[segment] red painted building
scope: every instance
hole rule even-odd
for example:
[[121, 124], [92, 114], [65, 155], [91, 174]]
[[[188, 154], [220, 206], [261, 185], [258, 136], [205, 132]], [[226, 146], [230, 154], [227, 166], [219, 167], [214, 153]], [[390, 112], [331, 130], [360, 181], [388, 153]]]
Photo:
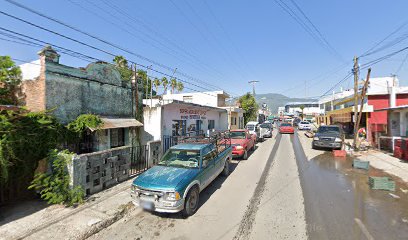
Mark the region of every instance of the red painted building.
[[[388, 111], [381, 111], [379, 112], [372, 112], [368, 114], [367, 119], [368, 126], [367, 127], [367, 136], [369, 141], [375, 146], [378, 136], [383, 135], [387, 135], [388, 131]], [[368, 95], [367, 100], [369, 105], [373, 105], [374, 111], [380, 109], [391, 107], [390, 102], [390, 94], [386, 94], [372, 95]], [[397, 89], [396, 98], [396, 106], [408, 105], [408, 92], [403, 91], [399, 93]]]

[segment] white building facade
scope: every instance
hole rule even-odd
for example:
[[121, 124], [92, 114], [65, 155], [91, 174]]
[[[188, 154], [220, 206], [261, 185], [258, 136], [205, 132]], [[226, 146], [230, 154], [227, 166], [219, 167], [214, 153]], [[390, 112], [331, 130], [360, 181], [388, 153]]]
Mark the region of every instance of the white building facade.
[[[161, 140], [165, 137], [174, 136], [192, 136], [206, 134], [210, 131], [215, 130], [228, 130], [228, 113], [225, 109], [185, 102], [174, 100], [168, 100], [161, 103], [158, 100], [154, 99], [154, 106], [148, 106], [144, 108], [144, 130], [145, 132], [144, 141], [152, 141]], [[145, 102], [150, 102], [150, 100], [145, 100]]]

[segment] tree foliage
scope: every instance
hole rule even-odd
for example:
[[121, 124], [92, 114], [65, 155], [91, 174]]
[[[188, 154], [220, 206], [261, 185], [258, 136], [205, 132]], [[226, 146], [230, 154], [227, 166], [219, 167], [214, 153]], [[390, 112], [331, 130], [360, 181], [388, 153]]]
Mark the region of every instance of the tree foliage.
[[[77, 119], [65, 126], [59, 123], [53, 116], [46, 112], [29, 112], [22, 110], [17, 111], [0, 111], [0, 193], [7, 194], [11, 196], [17, 196], [14, 189], [18, 188], [19, 193], [23, 192], [19, 189], [26, 189], [33, 179], [35, 170], [37, 169], [39, 161], [48, 158], [54, 159], [55, 155], [48, 155], [52, 149], [62, 148], [63, 144], [77, 143], [81, 137], [86, 128], [98, 128], [102, 122], [98, 116], [88, 114], [80, 115]], [[62, 201], [72, 204], [74, 202], [80, 202], [82, 194], [81, 189], [77, 188], [67, 190], [62, 192], [63, 196], [57, 196], [53, 195], [66, 185], [65, 179], [58, 176], [44, 174], [36, 180], [37, 186], [41, 183], [45, 190], [42, 194], [45, 199], [54, 203]], [[53, 165], [51, 169], [58, 167], [62, 160]], [[56, 183], [64, 185], [57, 187]], [[13, 191], [15, 194], [8, 194]]]
[[181, 82], [177, 82], [176, 89], [178, 93], [182, 92], [184, 89], [184, 84]]
[[131, 81], [131, 80], [133, 73], [133, 72], [129, 65], [127, 60], [122, 56], [115, 56], [115, 58], [113, 60], [117, 69], [119, 72], [121, 76], [122, 80], [127, 81]]
[[18, 95], [20, 90], [21, 76], [21, 71], [19, 67], [13, 62], [9, 56], [0, 56], [0, 104], [7, 105], [18, 105], [19, 103]]
[[247, 93], [239, 98], [238, 101], [241, 107], [241, 108], [245, 110], [244, 116], [244, 120], [245, 124], [250, 121], [255, 121], [257, 118], [258, 108], [259, 108], [254, 97], [254, 96], [249, 93]]
[[38, 161], [45, 158], [50, 149], [56, 148], [58, 144], [62, 142], [64, 134], [66, 130], [55, 118], [43, 112], [22, 113], [13, 111], [1, 111], [0, 116], [0, 182], [6, 182], [10, 179], [18, 179], [32, 175], [38, 164]]

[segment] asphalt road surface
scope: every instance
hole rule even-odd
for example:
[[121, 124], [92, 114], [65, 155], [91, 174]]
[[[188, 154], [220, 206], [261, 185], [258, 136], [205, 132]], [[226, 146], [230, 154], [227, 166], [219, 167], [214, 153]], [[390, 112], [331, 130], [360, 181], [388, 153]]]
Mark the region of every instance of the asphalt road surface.
[[[333, 158], [330, 152], [312, 150], [308, 141], [301, 134], [281, 135], [275, 133], [273, 137], [258, 145], [256, 149], [247, 160], [233, 160], [231, 175], [227, 177], [220, 176], [200, 194], [200, 207], [195, 215], [185, 219], [179, 214], [161, 214], [139, 211], [135, 211], [114, 224], [91, 237], [91, 239], [408, 239], [408, 198], [399, 190], [394, 193], [402, 198], [398, 199], [390, 196], [388, 192], [369, 190], [367, 183], [367, 172], [353, 170], [351, 166], [351, 159], [343, 159]], [[378, 170], [370, 169], [370, 174], [378, 174]], [[398, 183], [400, 188], [406, 187]]]

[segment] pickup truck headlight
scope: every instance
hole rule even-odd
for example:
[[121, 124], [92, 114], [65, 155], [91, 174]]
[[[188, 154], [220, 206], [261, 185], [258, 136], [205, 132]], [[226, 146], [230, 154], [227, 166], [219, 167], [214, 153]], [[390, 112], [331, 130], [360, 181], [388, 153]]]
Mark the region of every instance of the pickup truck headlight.
[[138, 187], [132, 184], [131, 187], [131, 192], [133, 193], [137, 193], [139, 189], [137, 188]]
[[243, 148], [243, 146], [236, 146], [235, 149], [238, 150], [242, 150]]
[[180, 194], [177, 192], [167, 192], [165, 196], [166, 200], [171, 201], [175, 201], [180, 200]]
[[315, 137], [312, 139], [318, 141], [319, 139], [319, 137]]
[[335, 138], [335, 142], [342, 142], [342, 139], [340, 138]]

